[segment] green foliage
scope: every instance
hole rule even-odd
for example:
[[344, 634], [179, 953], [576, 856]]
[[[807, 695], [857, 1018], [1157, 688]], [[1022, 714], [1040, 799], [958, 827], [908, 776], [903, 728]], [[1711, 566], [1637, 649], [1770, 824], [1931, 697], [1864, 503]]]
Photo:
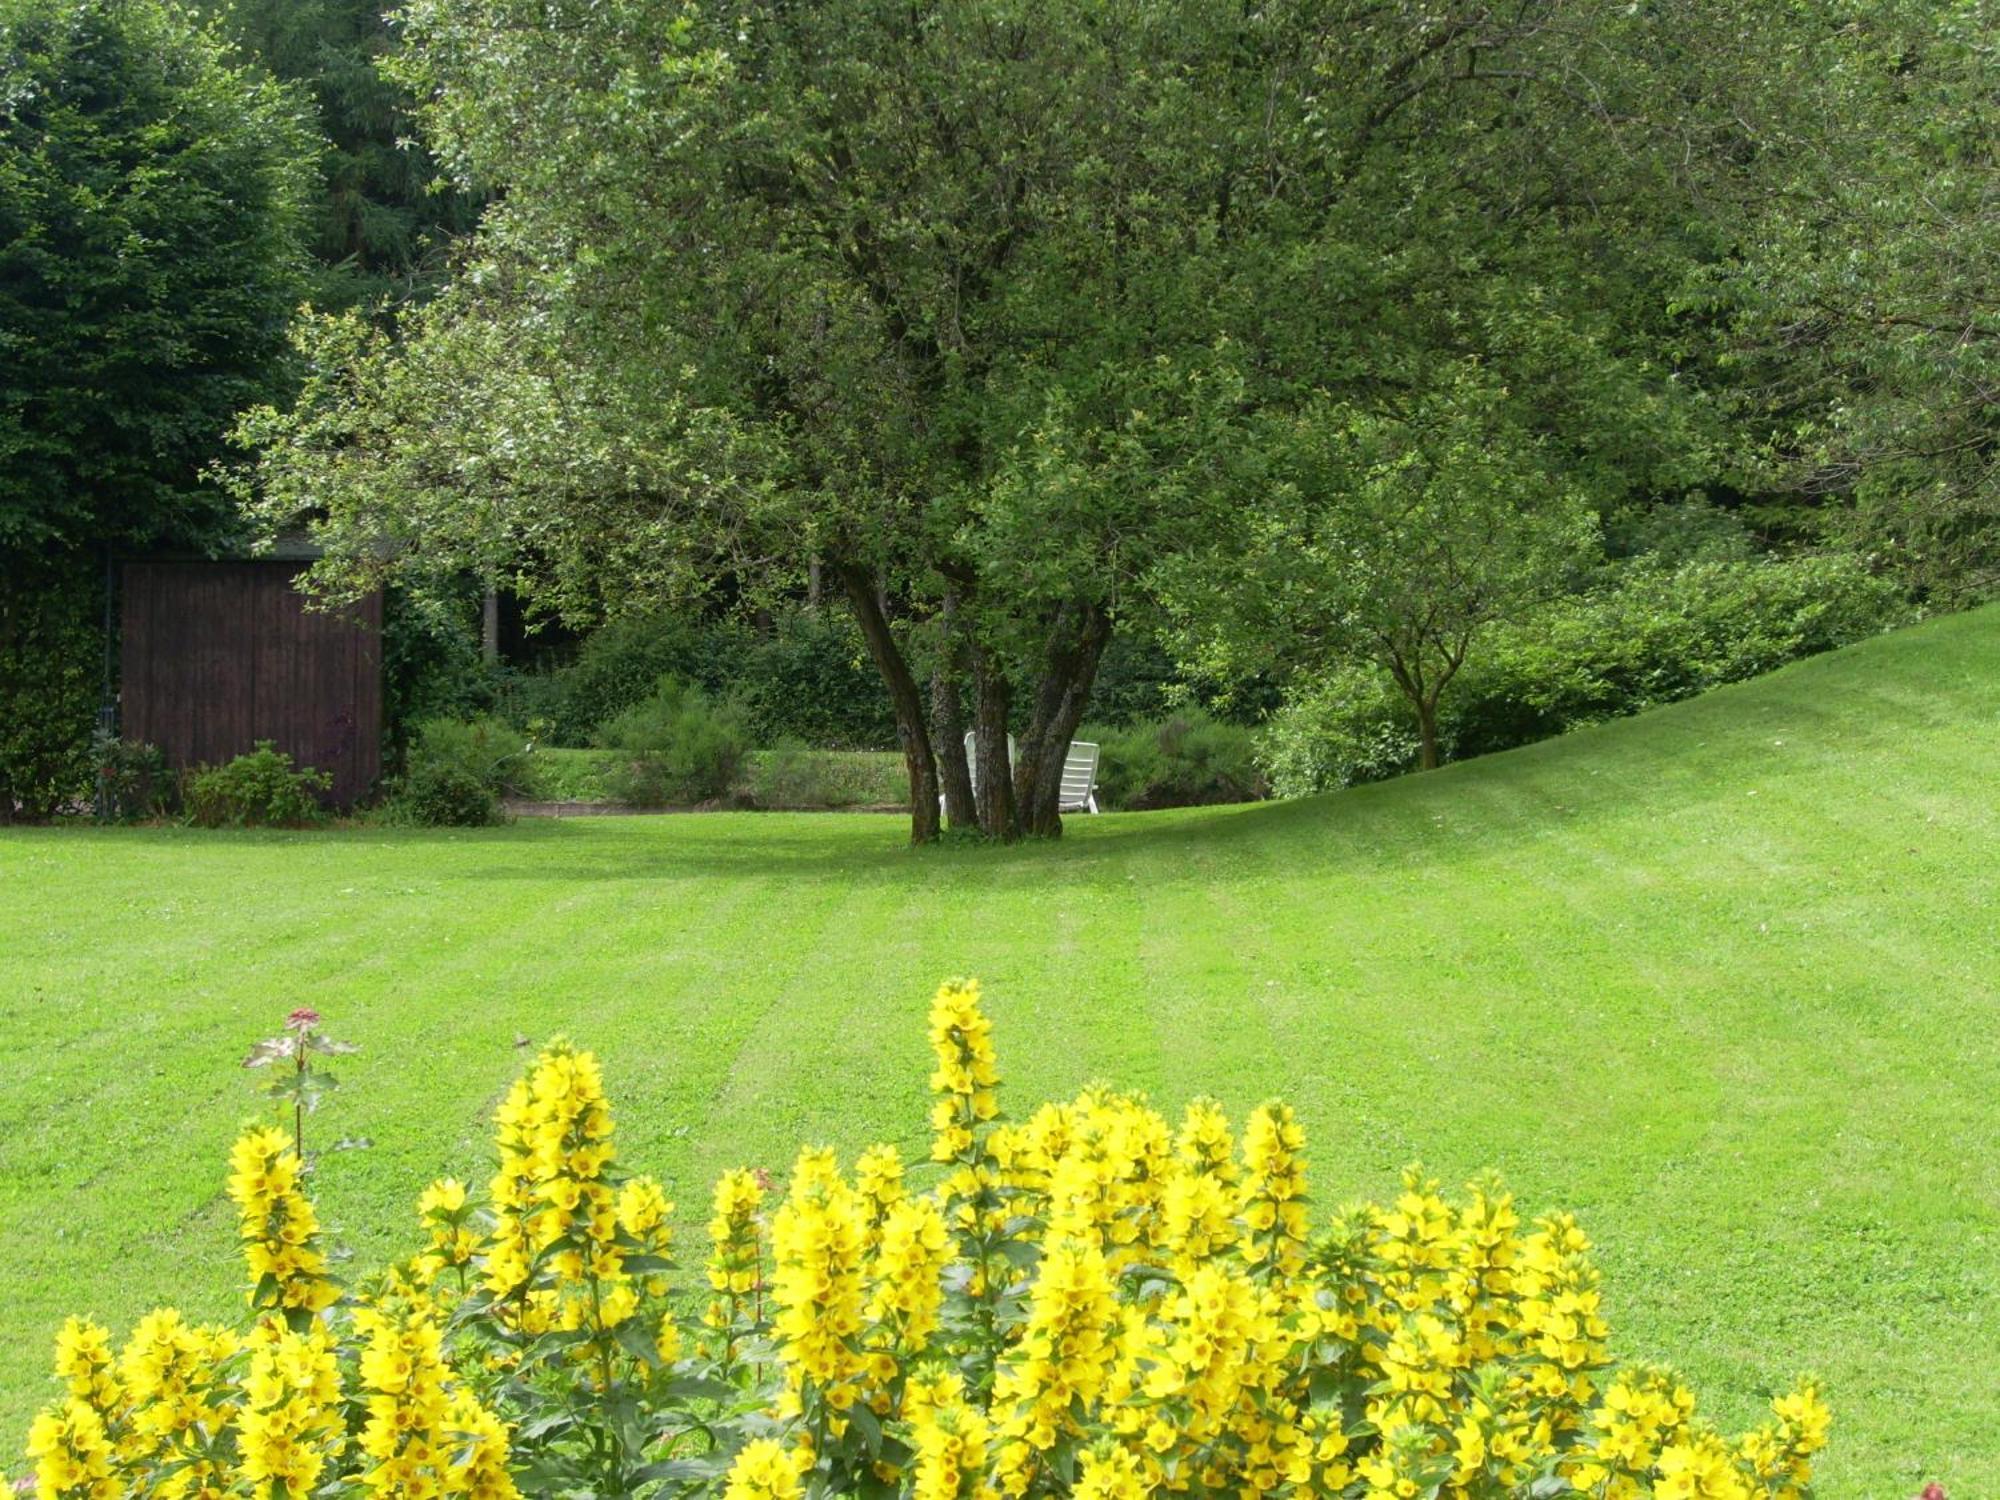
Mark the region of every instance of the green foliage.
[[1223, 722], [1198, 709], [1185, 708], [1157, 720], [1116, 728], [1094, 729], [1085, 725], [1078, 738], [1100, 743], [1098, 803], [1107, 809], [1136, 810], [1253, 801], [1267, 795], [1266, 781], [1257, 763], [1255, 733], [1247, 727]]
[[525, 795], [541, 801], [603, 802], [609, 800], [605, 784], [605, 774], [614, 756], [603, 750], [551, 747], [538, 743], [531, 759], [527, 762], [528, 778]]
[[732, 789], [751, 747], [747, 717], [734, 702], [716, 699], [682, 679], [670, 676], [661, 679], [649, 698], [614, 718], [600, 730], [600, 742], [617, 754], [605, 777], [612, 799], [641, 807], [696, 804], [724, 797]]
[[663, 676], [676, 676], [715, 697], [733, 699], [742, 710], [754, 740], [769, 745], [793, 738], [819, 749], [875, 749], [895, 742], [895, 729], [882, 687], [850, 619], [801, 610], [778, 615], [769, 631], [726, 619], [695, 622], [673, 611], [614, 618], [585, 639], [571, 663], [547, 671], [514, 675], [502, 692], [508, 717], [564, 746], [586, 746], [613, 719], [650, 697]]
[[[1806, 555], [1786, 560], [1690, 563], [1673, 569], [1645, 562], [1621, 571], [1613, 585], [1561, 600], [1489, 630], [1440, 720], [1442, 746], [1453, 759], [1491, 753], [1698, 694], [1721, 684], [1754, 677], [1793, 660], [1853, 643], [1907, 621], [1911, 612], [1898, 587], [1841, 555]], [[1279, 795], [1299, 795], [1398, 774], [1415, 766], [1417, 741], [1406, 703], [1382, 674], [1349, 669], [1295, 692], [1263, 732], [1259, 756]]]
[[714, 688], [740, 701], [756, 740], [770, 746], [790, 737], [819, 750], [878, 749], [895, 745], [895, 722], [880, 677], [870, 662], [856, 625], [848, 615], [798, 610], [779, 615], [769, 633], [710, 627]]
[[1182, 654], [1193, 667], [1221, 680], [1250, 667], [1324, 671], [1344, 658], [1374, 661], [1411, 703], [1424, 767], [1439, 761], [1439, 705], [1483, 632], [1495, 621], [1531, 607], [1578, 576], [1596, 551], [1596, 518], [1566, 481], [1552, 443], [1536, 434], [1508, 393], [1473, 361], [1428, 370], [1426, 386], [1392, 414], [1324, 401], [1272, 420], [1267, 437], [1271, 481], [1246, 525], [1168, 571]]
[[45, 819], [66, 806], [89, 804], [93, 772], [92, 737], [103, 675], [103, 585], [101, 571], [73, 553], [51, 564], [23, 562], [7, 570], [0, 591], [0, 821]]
[[102, 739], [95, 745], [97, 808], [100, 817], [110, 821], [131, 821], [161, 816], [169, 810], [175, 787], [163, 753], [157, 746], [144, 742], [112, 738]]
[[390, 6], [379, 0], [198, 0], [245, 49], [280, 79], [297, 86], [312, 101], [315, 123], [327, 146], [319, 156], [320, 188], [312, 204], [311, 250], [321, 265], [310, 294], [315, 305], [329, 309], [381, 304], [422, 294], [443, 275], [448, 242], [475, 223], [481, 200], [440, 180], [434, 161], [416, 137], [415, 122], [406, 94], [377, 65], [394, 48]]
[[907, 795], [899, 760], [879, 754], [818, 750], [792, 738], [749, 757], [747, 784], [749, 798], [757, 807], [777, 809], [841, 809], [869, 806], [900, 806]]
[[[1510, 456], [1605, 502], [1705, 483], [1718, 466], [1700, 382], [1680, 378], [1665, 294], [1713, 243], [1682, 187], [1687, 138], [1653, 139], [1656, 119], [1709, 126], [1678, 32], [1646, 9], [1601, 8], [1573, 24], [1544, 4], [1439, 15], [1418, 6], [1055, 3], [1026, 23], [1006, 0], [976, 0], [933, 14], [867, 0], [709, 12], [668, 5], [411, 0], [394, 69], [420, 100], [429, 142], [459, 182], [497, 193], [459, 277], [392, 341], [342, 319], [300, 330], [311, 368], [297, 409], [254, 413], [242, 434], [264, 445], [256, 503], [267, 525], [306, 518], [329, 549], [315, 576], [336, 591], [410, 564], [498, 571], [564, 618], [671, 603], [768, 607], [818, 571], [862, 618], [919, 782], [929, 777], [931, 731], [912, 655], [942, 646], [1023, 684], [1008, 713], [1033, 763], [1071, 738], [1107, 638], [1156, 626], [1171, 564], [1237, 533], [1273, 478], [1266, 440], [1326, 410], [1421, 427], [1440, 371], [1476, 367], [1506, 397]], [[1006, 835], [1058, 832], [1043, 779]], [[917, 796], [913, 837], [936, 831]]]
[[405, 765], [409, 745], [419, 727], [433, 720], [469, 720], [493, 710], [497, 693], [495, 674], [482, 659], [478, 635], [479, 598], [473, 589], [461, 583], [441, 588], [391, 588], [385, 592], [382, 633], [385, 760], [392, 768]]
[[591, 744], [600, 729], [653, 695], [663, 677], [671, 676], [711, 689], [719, 685], [718, 661], [700, 627], [670, 612], [615, 617], [584, 639], [573, 662], [552, 672], [517, 677], [506, 692], [509, 716], [525, 724], [535, 720], [554, 744], [573, 747]]
[[392, 820], [423, 826], [487, 826], [503, 821], [502, 797], [533, 795], [532, 744], [504, 722], [489, 718], [469, 721], [435, 717], [418, 725], [408, 753], [406, 769], [392, 790], [387, 813]]
[[1992, 596], [2000, 579], [2000, 299], [1990, 268], [2000, 259], [2000, 132], [1994, 123], [1992, 79], [2000, 72], [2000, 30], [1988, 5], [1886, 0], [1876, 4], [1827, 8], [1742, 7], [1769, 36], [1758, 60], [1719, 70], [1711, 98], [1738, 118], [1742, 147], [1709, 163], [1721, 200], [1740, 205], [1742, 223], [1729, 252], [1696, 266], [1680, 296], [1714, 330], [1735, 376], [1736, 420], [1751, 450], [1746, 468], [1788, 503], [1765, 521], [1816, 543], [1846, 545], [1946, 607]]
[[198, 483], [239, 410], [280, 390], [287, 320], [303, 287], [301, 203], [313, 146], [286, 91], [229, 60], [220, 39], [164, 0], [0, 0], [0, 561], [16, 551], [109, 542], [130, 546], [201, 541], [224, 523], [222, 496]]
[[332, 785], [330, 775], [310, 767], [295, 767], [290, 755], [276, 750], [272, 741], [265, 740], [220, 767], [198, 767], [188, 775], [183, 799], [190, 821], [201, 827], [305, 827], [325, 821], [326, 812], [318, 797]]

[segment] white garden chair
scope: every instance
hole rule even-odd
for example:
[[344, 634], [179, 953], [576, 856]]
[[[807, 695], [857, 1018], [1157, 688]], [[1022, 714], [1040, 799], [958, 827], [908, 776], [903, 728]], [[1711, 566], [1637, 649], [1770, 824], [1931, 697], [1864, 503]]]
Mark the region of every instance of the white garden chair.
[[1097, 743], [1072, 741], [1068, 747], [1064, 763], [1058, 802], [1058, 812], [1087, 812], [1094, 815], [1099, 812], [1094, 795], [1100, 748]]
[[[1094, 815], [1099, 812], [1094, 793], [1099, 761], [1099, 744], [1072, 740], [1066, 753], [1058, 802], [1058, 812], [1087, 812]], [[976, 733], [968, 731], [964, 737], [967, 766], [976, 796], [977, 790]], [[1016, 740], [1010, 733], [1007, 744], [1009, 767], [1014, 763]], [[940, 794], [940, 810], [944, 808], [944, 798]]]

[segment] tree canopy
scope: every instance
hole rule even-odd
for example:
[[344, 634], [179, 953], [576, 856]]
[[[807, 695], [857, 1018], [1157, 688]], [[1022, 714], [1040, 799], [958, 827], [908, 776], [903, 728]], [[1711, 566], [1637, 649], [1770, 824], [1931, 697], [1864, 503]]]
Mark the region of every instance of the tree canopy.
[[320, 267], [309, 292], [314, 305], [328, 310], [396, 304], [427, 294], [446, 274], [450, 243], [477, 221], [478, 197], [450, 189], [418, 138], [414, 111], [403, 89], [378, 66], [395, 46], [391, 4], [381, 0], [198, 0], [241, 49], [311, 102], [313, 123], [325, 142], [317, 156], [320, 190], [311, 196], [309, 248]]
[[225, 514], [221, 496], [199, 481], [240, 409], [275, 393], [289, 318], [303, 287], [301, 213], [312, 140], [287, 94], [231, 61], [217, 36], [158, 0], [0, 0], [0, 354], [0, 550], [39, 554], [73, 545], [135, 545], [192, 538]]
[[[740, 600], [793, 589], [812, 566], [839, 581], [895, 705], [921, 841], [937, 831], [936, 806], [999, 837], [1057, 832], [1056, 776], [1111, 632], [1174, 627], [1195, 652], [1243, 634], [1249, 614], [1191, 622], [1187, 607], [1243, 588], [1299, 595], [1300, 570], [1270, 566], [1302, 537], [1341, 599], [1306, 634], [1351, 642], [1372, 605], [1352, 591], [1400, 577], [1403, 605], [1444, 578], [1458, 590], [1412, 699], [1420, 716], [1478, 621], [1545, 577], [1584, 514], [1797, 483], [1791, 411], [1748, 350], [1793, 257], [1757, 240], [1771, 198], [1798, 190], [1839, 92], [1817, 87], [1836, 52], [1861, 96], [1883, 88], [1878, 51], [1843, 18], [1682, 0], [1644, 6], [1540, 0], [1514, 7], [1294, 0], [1249, 9], [1217, 0], [754, 4], [708, 14], [671, 0], [412, 0], [395, 69], [417, 99], [431, 148], [462, 188], [495, 195], [464, 269], [396, 344], [348, 319], [301, 332], [314, 375], [296, 410], [259, 412], [243, 435], [266, 450], [254, 487], [267, 519], [311, 516], [331, 551], [318, 576], [331, 589], [445, 568], [505, 577], [550, 609], [583, 617], [727, 587]], [[1430, 569], [1355, 567], [1367, 552], [1431, 559]], [[1494, 525], [1507, 534], [1471, 556], [1457, 543]], [[960, 740], [977, 729], [977, 800]], [[1293, 633], [1313, 615], [1270, 615]]]

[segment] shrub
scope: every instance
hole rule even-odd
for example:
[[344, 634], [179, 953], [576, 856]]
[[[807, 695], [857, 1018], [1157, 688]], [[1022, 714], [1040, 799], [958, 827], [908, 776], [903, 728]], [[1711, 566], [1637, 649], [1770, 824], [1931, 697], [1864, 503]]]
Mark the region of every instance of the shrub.
[[601, 733], [604, 744], [617, 753], [604, 778], [613, 799], [637, 806], [691, 805], [723, 797], [731, 790], [751, 746], [745, 716], [734, 703], [716, 701], [695, 686], [672, 676], [662, 679], [651, 697], [613, 720]]
[[818, 749], [877, 749], [895, 744], [894, 714], [855, 625], [844, 613], [801, 610], [779, 616], [768, 631], [731, 621], [691, 622], [676, 615], [650, 614], [613, 620], [585, 639], [570, 666], [508, 677], [501, 692], [509, 717], [519, 724], [541, 721], [552, 744], [579, 748], [599, 739], [612, 721], [649, 698], [664, 675], [679, 678], [713, 697], [737, 702], [754, 739], [769, 745], [790, 737]]
[[408, 751], [423, 726], [437, 720], [468, 721], [494, 711], [499, 674], [481, 656], [479, 617], [481, 595], [476, 585], [461, 580], [431, 593], [393, 587], [384, 592], [381, 643], [387, 764], [400, 771], [408, 768]]
[[550, 740], [558, 745], [579, 747], [591, 744], [612, 721], [648, 700], [667, 675], [713, 689], [713, 659], [702, 629], [673, 615], [648, 614], [614, 619], [583, 640], [573, 663], [552, 673], [540, 684], [515, 688], [516, 696], [547, 720]]
[[151, 743], [101, 737], [97, 745], [97, 785], [100, 816], [111, 820], [124, 821], [161, 816], [167, 809], [174, 786], [162, 751]]
[[529, 794], [531, 742], [505, 724], [491, 718], [466, 722], [435, 718], [419, 725], [407, 757], [407, 768], [392, 792], [389, 810], [392, 820], [424, 826], [487, 826], [502, 821], [502, 797]]
[[[1528, 618], [1496, 627], [1480, 641], [1440, 707], [1440, 738], [1451, 759], [1494, 752], [1685, 698], [1881, 632], [1910, 619], [1910, 609], [1895, 586], [1840, 554], [1751, 562], [1699, 561], [1668, 569], [1643, 562], [1622, 569], [1614, 586], [1556, 601]], [[1408, 709], [1384, 676], [1369, 670], [1347, 669], [1295, 691], [1259, 738], [1259, 758], [1280, 795], [1297, 795], [1399, 774], [1416, 762]]]
[[712, 627], [710, 636], [719, 661], [714, 681], [703, 684], [742, 703], [755, 739], [767, 745], [791, 738], [819, 750], [877, 750], [897, 745], [892, 705], [853, 619], [844, 612], [801, 611], [780, 616], [768, 634]]
[[1697, 1415], [1693, 1395], [1666, 1369], [1613, 1364], [1589, 1238], [1565, 1213], [1525, 1222], [1512, 1196], [1487, 1179], [1453, 1199], [1413, 1168], [1393, 1209], [1360, 1206], [1311, 1222], [1304, 1131], [1281, 1101], [1257, 1107], [1238, 1138], [1217, 1104], [1197, 1100], [1177, 1129], [1138, 1098], [1101, 1086], [1012, 1122], [1002, 1115], [990, 1027], [972, 983], [940, 989], [930, 1012], [933, 1186], [915, 1189], [895, 1146], [871, 1147], [845, 1172], [831, 1150], [802, 1150], [776, 1203], [761, 1172], [728, 1170], [714, 1188], [701, 1270], [677, 1271], [662, 1186], [623, 1165], [597, 1059], [560, 1042], [543, 1053], [494, 1114], [498, 1169], [486, 1204], [453, 1179], [432, 1183], [417, 1202], [422, 1241], [404, 1261], [351, 1286], [338, 1282], [293, 1143], [279, 1130], [252, 1128], [234, 1147], [231, 1179], [255, 1327], [193, 1328], [169, 1310], [142, 1319], [121, 1357], [102, 1328], [72, 1319], [56, 1344], [64, 1394], [36, 1420], [28, 1443], [46, 1493], [219, 1493], [517, 1496], [516, 1479], [536, 1495], [723, 1496], [735, 1500], [845, 1496], [1345, 1496], [1708, 1495], [1760, 1500], [1805, 1496], [1830, 1419], [1812, 1382], [1774, 1399], [1765, 1425], [1731, 1441]]
[[0, 821], [45, 819], [72, 805], [86, 804], [91, 794], [93, 730], [101, 693], [103, 650], [103, 587], [99, 572], [83, 557], [41, 564], [10, 555], [0, 559], [0, 733]]
[[614, 758], [608, 751], [586, 749], [546, 748], [538, 746], [529, 766], [527, 796], [550, 801], [604, 802], [610, 800], [605, 781], [607, 767]]
[[307, 767], [295, 768], [291, 757], [264, 739], [250, 753], [240, 754], [222, 767], [199, 767], [190, 775], [184, 800], [190, 820], [202, 827], [238, 826], [300, 827], [322, 822], [326, 815], [318, 797], [331, 786], [330, 774]]
[[1079, 738], [1100, 743], [1099, 800], [1106, 807], [1137, 810], [1258, 800], [1267, 794], [1266, 778], [1257, 764], [1255, 735], [1245, 727], [1220, 722], [1201, 710], [1189, 708], [1129, 728], [1080, 731]]
[[1295, 797], [1396, 776], [1416, 767], [1420, 747], [1410, 706], [1385, 675], [1373, 667], [1349, 666], [1294, 689], [1279, 712], [1257, 734], [1257, 757], [1276, 797]]
[[747, 780], [750, 799], [763, 808], [843, 808], [908, 804], [908, 787], [900, 757], [892, 761], [876, 753], [816, 750], [793, 738], [750, 758]]

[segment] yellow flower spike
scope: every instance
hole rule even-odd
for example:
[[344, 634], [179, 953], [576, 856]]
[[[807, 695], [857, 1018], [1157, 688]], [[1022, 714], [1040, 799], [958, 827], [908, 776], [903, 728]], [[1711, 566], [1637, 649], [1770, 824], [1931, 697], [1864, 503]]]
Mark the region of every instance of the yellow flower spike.
[[985, 1415], [959, 1399], [927, 1408], [913, 1423], [913, 1446], [916, 1453], [912, 1500], [992, 1500], [997, 1492], [983, 1479], [992, 1429]]
[[1273, 1101], [1255, 1109], [1246, 1127], [1243, 1144], [1245, 1170], [1240, 1192], [1241, 1254], [1259, 1274], [1288, 1279], [1296, 1276], [1304, 1267], [1306, 1232], [1304, 1134], [1288, 1104]]
[[787, 1448], [776, 1440], [765, 1438], [748, 1443], [737, 1456], [729, 1471], [724, 1491], [724, 1500], [798, 1500], [804, 1493], [800, 1450]]
[[829, 1151], [802, 1150], [790, 1192], [772, 1224], [774, 1333], [783, 1352], [788, 1380], [795, 1394], [809, 1383], [817, 1398], [836, 1413], [845, 1412], [858, 1397], [862, 1363], [859, 1342], [863, 1321], [864, 1210], [859, 1196], [838, 1176]]
[[228, 1189], [239, 1211], [239, 1236], [251, 1283], [249, 1298], [252, 1306], [276, 1311], [295, 1321], [307, 1319], [339, 1300], [340, 1286], [328, 1273], [328, 1262], [319, 1242], [319, 1227], [315, 1209], [301, 1188], [303, 1166], [288, 1135], [275, 1129], [253, 1128], [239, 1138], [232, 1150]]

